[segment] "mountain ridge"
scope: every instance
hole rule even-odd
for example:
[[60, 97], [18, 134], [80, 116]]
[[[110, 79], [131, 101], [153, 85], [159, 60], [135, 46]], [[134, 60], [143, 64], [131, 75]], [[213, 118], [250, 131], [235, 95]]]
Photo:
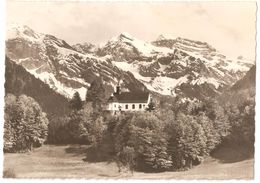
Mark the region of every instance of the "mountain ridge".
[[[251, 66], [251, 64], [242, 59], [231, 60], [219, 52], [207, 43], [183, 38], [169, 39], [164, 37], [151, 43], [136, 38], [127, 33], [122, 33], [110, 39], [104, 46], [98, 47], [90, 43], [70, 45], [65, 41], [54, 36], [46, 34], [38, 33], [27, 27], [15, 27], [13, 32], [9, 31], [6, 42], [6, 49], [7, 55], [17, 63], [21, 65], [29, 72], [46, 83], [54, 90], [69, 98], [77, 91], [80, 93], [82, 99], [84, 99], [88, 87], [95, 77], [102, 77], [109, 91], [112, 92], [119, 79], [123, 79], [123, 86], [127, 91], [148, 90], [163, 95], [168, 95], [175, 96], [180, 93], [187, 97], [195, 97], [190, 94], [192, 90], [200, 92], [203, 90], [203, 96], [211, 96], [212, 92], [217, 95], [225, 87], [231, 85], [244, 76]], [[212, 88], [207, 90], [206, 88]]]
[[244, 77], [243, 77], [231, 86], [224, 91], [218, 98], [219, 101], [224, 104], [228, 103], [233, 104], [242, 104], [242, 103], [247, 101], [248, 100], [255, 100], [256, 88], [256, 67], [254, 64], [250, 69], [245, 75]]

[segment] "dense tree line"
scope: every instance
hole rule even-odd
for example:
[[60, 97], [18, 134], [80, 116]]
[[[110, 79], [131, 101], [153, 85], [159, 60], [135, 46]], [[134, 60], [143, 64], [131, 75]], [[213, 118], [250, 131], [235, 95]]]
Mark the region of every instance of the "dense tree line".
[[[50, 124], [49, 129], [49, 142], [56, 143], [73, 143], [90, 144], [96, 148], [96, 154], [102, 152], [102, 144], [109, 144], [108, 148], [113, 160], [117, 162], [119, 169], [126, 168], [130, 170], [151, 171], [178, 170], [186, 169], [198, 164], [224, 141], [229, 141], [229, 143], [245, 143], [252, 147], [254, 143], [254, 100], [249, 100], [239, 105], [228, 105], [223, 107], [215, 99], [205, 99], [204, 101], [194, 100], [184, 100], [180, 97], [163, 99], [157, 104], [153, 103], [152, 109], [157, 105], [154, 110], [150, 110], [145, 112], [125, 113], [116, 116], [108, 115], [103, 112], [104, 100], [104, 92], [102, 82], [94, 81], [86, 97], [86, 101], [82, 102], [78, 94], [76, 93], [70, 103], [71, 111], [68, 115], [58, 119], [55, 123]], [[94, 98], [100, 98], [98, 101]]]
[[99, 141], [100, 142], [105, 127], [104, 122], [104, 118], [101, 114], [103, 113], [102, 108], [104, 104], [104, 87], [100, 79], [92, 82], [90, 87], [87, 93], [85, 102], [82, 101], [78, 92], [75, 92], [74, 96], [69, 102], [70, 112], [62, 117], [57, 118], [50, 123], [49, 128], [48, 143], [60, 144], [76, 143], [81, 144], [91, 144], [96, 147]]
[[[131, 113], [112, 118], [110, 123], [116, 124], [113, 130], [113, 138], [115, 146], [115, 154], [117, 161], [120, 166], [127, 166], [132, 169], [137, 167], [141, 169], [168, 169], [171, 165], [171, 157], [167, 153], [167, 138], [164, 132], [164, 125], [154, 114], [148, 113], [136, 113], [130, 114]], [[130, 163], [126, 160], [130, 158]]]
[[251, 98], [238, 105], [228, 105], [224, 108], [226, 108], [226, 114], [230, 123], [231, 126], [230, 133], [225, 140], [228, 144], [236, 144], [248, 149], [252, 154], [254, 150], [254, 144], [255, 138], [254, 133], [255, 135], [255, 103], [254, 98]]
[[127, 114], [116, 117], [112, 117], [111, 123], [113, 134], [113, 139], [115, 146], [115, 154], [117, 161], [120, 166], [125, 166], [131, 169], [153, 170], [156, 171], [169, 169], [176, 170], [190, 168], [194, 165], [198, 164], [216, 148], [222, 143], [227, 141], [231, 144], [238, 143], [246, 148], [248, 147], [253, 151], [254, 139], [254, 100], [249, 100], [238, 106], [221, 107], [218, 102], [212, 99], [208, 99], [203, 102], [199, 101], [185, 101], [185, 102], [176, 98], [162, 108], [157, 109], [152, 113], [141, 113]]
[[104, 129], [105, 128], [104, 123], [103, 117], [101, 116], [96, 117], [93, 112], [92, 104], [88, 103], [82, 106], [82, 109], [77, 110], [73, 110], [67, 115], [63, 117], [58, 118], [57, 120], [52, 122], [49, 126], [49, 128], [48, 143], [61, 144], [75, 143], [78, 144], [88, 144], [97, 145], [100, 140], [101, 140]]
[[45, 140], [47, 136], [48, 130], [48, 120], [45, 113], [42, 110], [38, 103], [32, 98], [25, 95], [21, 95], [17, 97], [11, 94], [7, 94], [5, 97], [5, 110], [4, 108], [5, 113], [4, 118], [5, 118], [4, 129], [4, 150], [10, 152], [20, 152], [30, 150], [34, 147], [42, 145]]
[[210, 101], [205, 103], [188, 101], [184, 102], [180, 100], [176, 100], [167, 108], [157, 108], [153, 113], [130, 113], [111, 118], [109, 123], [110, 129], [113, 133], [112, 139], [114, 143], [115, 156], [120, 166], [126, 166], [132, 169], [136, 168], [136, 169], [160, 171], [169, 169], [173, 170], [186, 168], [190, 168], [195, 164], [200, 163], [217, 145], [221, 143], [222, 138], [226, 137], [229, 133], [229, 126], [227, 118], [225, 116], [223, 108], [218, 105], [215, 101]]

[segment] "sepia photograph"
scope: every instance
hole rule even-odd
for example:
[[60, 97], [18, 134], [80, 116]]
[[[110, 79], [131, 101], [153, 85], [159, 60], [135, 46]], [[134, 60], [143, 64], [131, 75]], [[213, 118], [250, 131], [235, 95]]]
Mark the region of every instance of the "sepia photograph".
[[83, 1], [6, 0], [4, 54], [2, 58], [4, 82], [2, 138], [3, 146], [3, 179], [115, 179], [132, 180], [143, 179], [156, 180], [160, 179], [173, 180], [253, 180], [255, 176], [255, 111], [256, 79], [256, 35], [257, 1]]

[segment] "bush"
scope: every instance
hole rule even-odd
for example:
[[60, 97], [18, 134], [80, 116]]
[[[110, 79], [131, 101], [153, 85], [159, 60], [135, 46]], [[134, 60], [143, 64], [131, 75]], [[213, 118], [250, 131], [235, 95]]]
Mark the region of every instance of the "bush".
[[133, 173], [134, 168], [136, 164], [136, 155], [135, 151], [133, 147], [125, 146], [127, 147], [123, 147], [122, 151], [117, 153], [117, 164], [119, 168], [119, 172], [121, 172], [121, 168], [124, 167], [125, 167], [131, 171]]

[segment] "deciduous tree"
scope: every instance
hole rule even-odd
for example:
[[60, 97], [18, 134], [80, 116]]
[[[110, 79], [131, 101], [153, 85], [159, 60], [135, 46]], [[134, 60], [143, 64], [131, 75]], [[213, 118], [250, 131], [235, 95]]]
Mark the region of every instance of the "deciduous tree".
[[48, 131], [48, 120], [45, 113], [44, 113], [39, 105], [33, 98], [23, 95], [16, 97], [8, 93], [5, 99], [5, 133], [4, 131], [5, 150], [10, 151], [21, 151], [30, 150], [36, 146], [40, 146], [46, 139]]

